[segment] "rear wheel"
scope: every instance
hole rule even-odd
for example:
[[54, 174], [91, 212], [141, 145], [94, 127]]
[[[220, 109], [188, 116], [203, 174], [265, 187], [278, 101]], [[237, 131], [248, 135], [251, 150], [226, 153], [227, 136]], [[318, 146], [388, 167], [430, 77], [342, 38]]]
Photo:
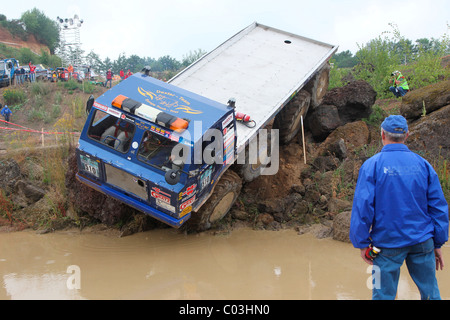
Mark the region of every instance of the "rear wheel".
[[320, 105], [328, 89], [329, 83], [329, 77], [330, 67], [329, 63], [326, 63], [323, 68], [319, 71], [317, 73], [308, 83], [305, 88], [311, 95], [311, 106], [314, 108]]
[[[268, 129], [266, 135], [260, 131], [256, 137], [257, 141], [253, 140], [250, 143], [257, 143], [257, 147], [255, 151], [250, 148], [249, 144], [245, 148], [245, 155], [239, 155], [245, 157], [245, 161], [242, 165], [238, 163], [234, 165], [235, 171], [243, 178], [244, 182], [250, 182], [259, 177], [266, 166], [270, 162], [271, 156], [272, 138], [271, 133]], [[257, 154], [250, 155], [250, 151], [251, 151]], [[263, 141], [264, 138], [267, 141]]]
[[199, 211], [192, 213], [191, 219], [186, 223], [189, 230], [201, 231], [209, 229], [218, 223], [229, 211], [235, 202], [242, 188], [242, 179], [232, 170], [228, 169], [222, 176], [218, 182], [212, 194], [205, 204], [201, 207]]
[[285, 144], [289, 143], [297, 134], [299, 132], [301, 125], [301, 116], [304, 118], [308, 111], [310, 105], [311, 95], [306, 90], [301, 90], [276, 116], [274, 121], [273, 128], [279, 129], [279, 135], [280, 143]]

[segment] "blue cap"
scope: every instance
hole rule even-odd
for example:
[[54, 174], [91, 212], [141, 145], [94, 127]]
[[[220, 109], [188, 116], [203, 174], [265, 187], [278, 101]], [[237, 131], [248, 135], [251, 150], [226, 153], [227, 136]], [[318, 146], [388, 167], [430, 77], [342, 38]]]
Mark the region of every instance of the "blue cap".
[[406, 119], [403, 116], [399, 115], [391, 115], [385, 119], [381, 125], [382, 128], [386, 131], [392, 133], [398, 133], [403, 134], [408, 132], [408, 127]]

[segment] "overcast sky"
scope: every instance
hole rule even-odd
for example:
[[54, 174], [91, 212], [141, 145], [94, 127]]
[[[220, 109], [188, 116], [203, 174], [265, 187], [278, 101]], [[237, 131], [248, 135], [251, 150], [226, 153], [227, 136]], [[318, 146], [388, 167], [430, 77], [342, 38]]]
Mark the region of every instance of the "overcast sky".
[[262, 0], [110, 0], [57, 0], [18, 0], [3, 6], [0, 10], [9, 20], [20, 18], [23, 12], [36, 8], [43, 12], [49, 18], [56, 20], [57, 16], [69, 18], [77, 14], [84, 20], [80, 32], [82, 47], [86, 54], [92, 50], [103, 59], [108, 57], [114, 60], [121, 54], [157, 58], [165, 55], [169, 55], [179, 60], [191, 51], [199, 49], [210, 51], [235, 34], [255, 21], [269, 26], [331, 44], [339, 46], [339, 52], [349, 50], [355, 53], [358, 47], [379, 36], [385, 31], [393, 31], [388, 23], [395, 23], [403, 36], [413, 41], [422, 38], [440, 38], [449, 31], [447, 25], [450, 21], [450, 0], [442, 0], [427, 1], [421, 0], [396, 1], [388, 0]]

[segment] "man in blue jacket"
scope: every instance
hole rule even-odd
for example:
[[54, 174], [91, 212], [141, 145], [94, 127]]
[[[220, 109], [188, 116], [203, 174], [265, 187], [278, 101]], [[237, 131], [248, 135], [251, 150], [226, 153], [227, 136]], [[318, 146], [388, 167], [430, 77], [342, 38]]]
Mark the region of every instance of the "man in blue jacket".
[[[0, 113], [5, 119], [5, 121], [9, 122], [10, 120], [10, 116], [12, 113], [12, 112], [8, 107], [6, 104], [1, 110]], [[1, 103], [0, 105], [1, 107]]]
[[[440, 295], [435, 272], [445, 266], [440, 247], [448, 240], [449, 219], [448, 206], [435, 170], [425, 159], [410, 151], [404, 143], [409, 134], [406, 119], [398, 115], [387, 117], [381, 125], [381, 136], [384, 147], [381, 152], [367, 160], [361, 167], [353, 201], [350, 231], [350, 238], [355, 248], [361, 249], [361, 255], [364, 261], [374, 265], [373, 277], [380, 282], [373, 286], [372, 299], [394, 299], [396, 295], [401, 266], [405, 260], [409, 273], [419, 289], [422, 299], [440, 299]], [[374, 259], [368, 259], [365, 254], [366, 249], [373, 246], [382, 250]]]

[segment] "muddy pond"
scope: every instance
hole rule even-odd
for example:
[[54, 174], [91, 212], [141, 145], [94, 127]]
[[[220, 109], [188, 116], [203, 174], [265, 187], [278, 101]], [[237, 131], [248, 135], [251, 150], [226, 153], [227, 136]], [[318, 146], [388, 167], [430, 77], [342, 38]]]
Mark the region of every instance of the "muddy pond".
[[[210, 233], [187, 235], [172, 229], [163, 229], [140, 233], [120, 238], [113, 234], [72, 231], [40, 234], [30, 231], [0, 233], [0, 300], [53, 299], [57, 300], [100, 299], [207, 300], [251, 299], [288, 300], [371, 300], [371, 291], [368, 286], [371, 268], [362, 261], [357, 250], [350, 244], [328, 239], [317, 239], [311, 234], [298, 235], [294, 230], [272, 231], [258, 231], [247, 229], [239, 229], [225, 235], [214, 235]], [[450, 246], [446, 245], [442, 250], [447, 264], [445, 270], [437, 272], [442, 299], [450, 300]], [[419, 294], [404, 265], [399, 285], [398, 299], [419, 299]]]

